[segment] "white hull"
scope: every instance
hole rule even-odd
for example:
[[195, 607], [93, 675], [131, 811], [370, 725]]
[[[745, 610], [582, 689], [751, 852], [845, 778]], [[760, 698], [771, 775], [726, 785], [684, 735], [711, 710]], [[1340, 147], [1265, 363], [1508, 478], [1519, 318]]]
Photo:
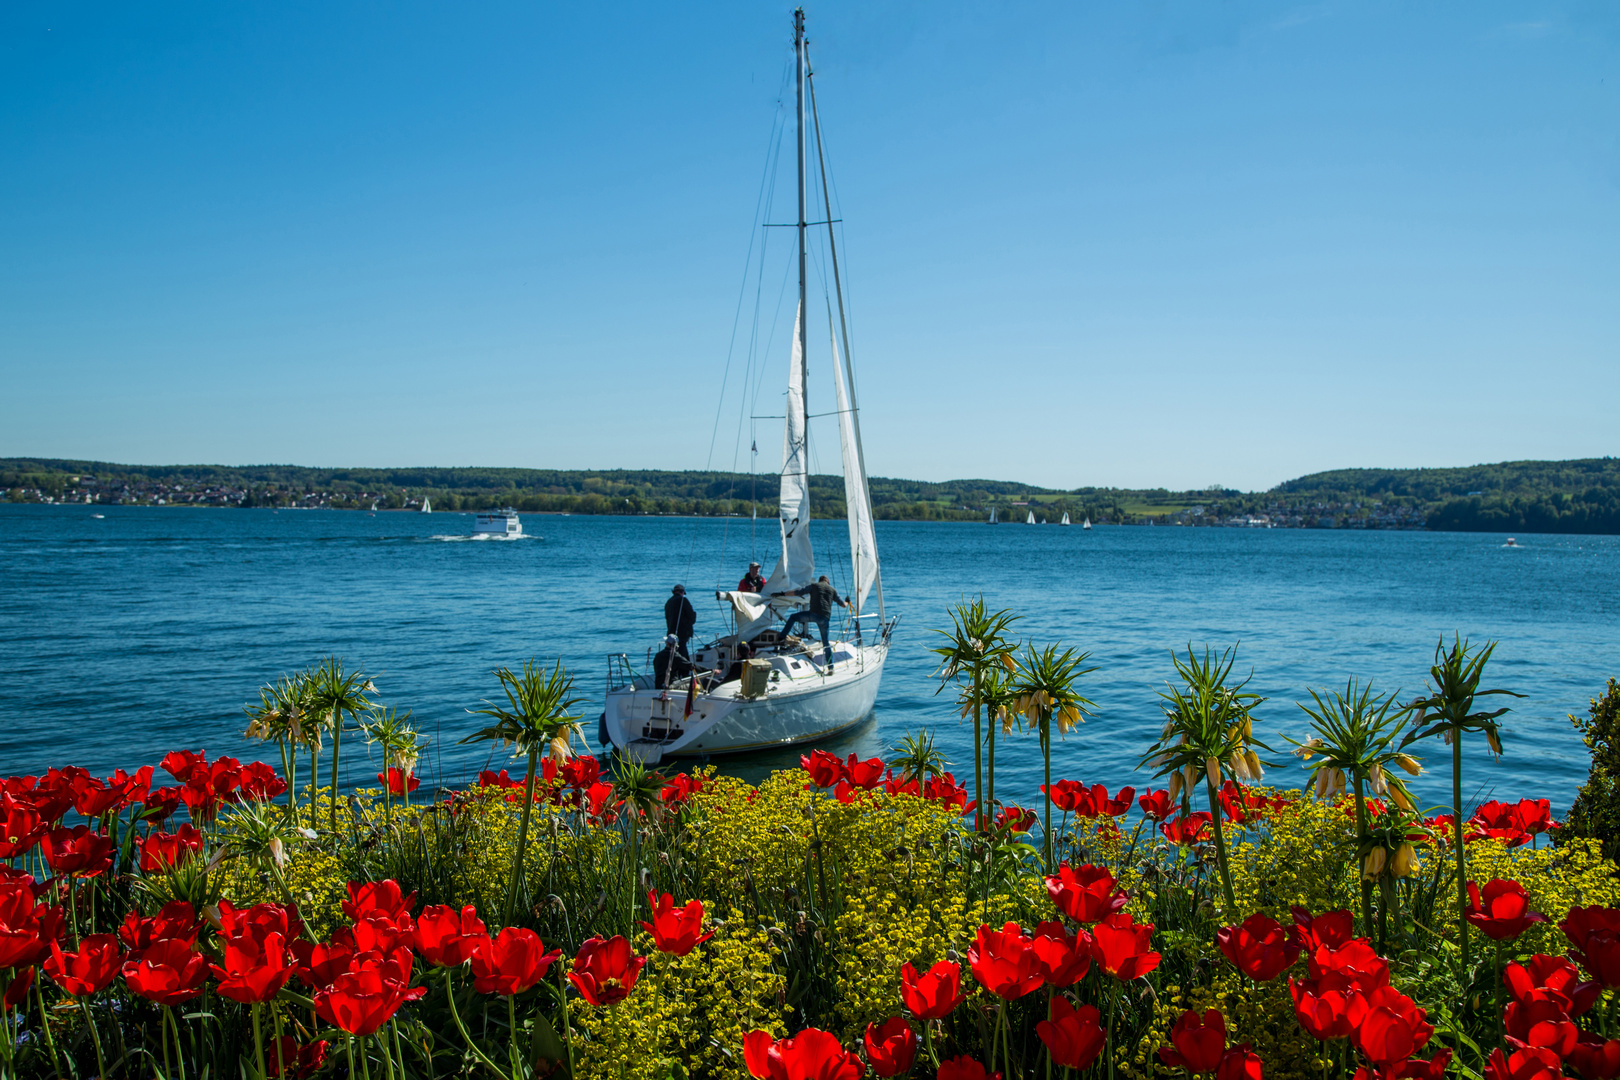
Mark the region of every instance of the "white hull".
[[645, 675], [607, 692], [603, 727], [609, 741], [625, 755], [652, 764], [668, 758], [691, 758], [783, 747], [828, 738], [855, 725], [872, 713], [889, 645], [886, 641], [865, 647], [848, 642], [833, 642], [834, 670], [824, 674], [818, 641], [814, 653], [770, 657], [774, 675], [764, 695], [751, 699], [740, 697], [741, 682], [734, 681], [694, 696], [691, 717], [684, 716], [688, 687], [684, 679], [666, 692], [651, 686]]

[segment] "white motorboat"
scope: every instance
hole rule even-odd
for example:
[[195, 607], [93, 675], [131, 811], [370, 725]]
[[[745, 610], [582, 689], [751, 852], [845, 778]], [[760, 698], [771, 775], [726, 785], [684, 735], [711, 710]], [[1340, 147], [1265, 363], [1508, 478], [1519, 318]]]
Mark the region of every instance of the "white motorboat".
[[475, 537], [491, 537], [515, 538], [523, 536], [522, 525], [518, 514], [514, 509], [508, 508], [476, 514], [474, 532]]
[[789, 365], [779, 503], [780, 556], [760, 592], [716, 592], [730, 631], [692, 649], [691, 673], [665, 673], [665, 685], [658, 685], [658, 663], [638, 672], [627, 654], [610, 655], [604, 710], [598, 727], [602, 741], [626, 757], [646, 763], [740, 752], [805, 743], [832, 736], [863, 721], [873, 709], [895, 624], [885, 613], [833, 223], [835, 218], [825, 184], [827, 244], [837, 300], [838, 330], [835, 334], [829, 310], [828, 335], [834, 400], [839, 422], [851, 558], [848, 614], [832, 630], [828, 657], [819, 641], [783, 635], [783, 617], [806, 602], [788, 593], [818, 580], [810, 536], [808, 370], [806, 255], [807, 229], [805, 167], [808, 132], [816, 131], [814, 87], [806, 50], [803, 11], [794, 13], [797, 84], [799, 298]]

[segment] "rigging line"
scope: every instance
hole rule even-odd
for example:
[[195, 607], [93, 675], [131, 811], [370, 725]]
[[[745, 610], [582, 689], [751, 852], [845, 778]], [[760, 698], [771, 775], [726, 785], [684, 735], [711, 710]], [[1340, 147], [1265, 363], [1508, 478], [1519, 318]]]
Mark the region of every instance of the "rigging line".
[[829, 180], [812, 70], [808, 79], [812, 118], [816, 139], [817, 158], [828, 228], [828, 241], [834, 287], [837, 294], [839, 321], [844, 350], [844, 364], [850, 404], [853, 409], [857, 401], [855, 393], [853, 363], [842, 283], [840, 279], [837, 249], [833, 227], [832, 197]]
[[[746, 256], [722, 380], [705, 470], [710, 471], [729, 378], [729, 371], [735, 352], [737, 337], [748, 281], [752, 269], [756, 232], [760, 248], [762, 271], [765, 255], [765, 243], [769, 234], [759, 233], [756, 227], [768, 214], [767, 194], [775, 171], [773, 164], [780, 156], [772, 150], [779, 144], [781, 130], [785, 128], [784, 111], [781, 107], [788, 72], [785, 65], [778, 97], [778, 107], [767, 142], [767, 153], [763, 166]], [[729, 514], [723, 517], [719, 565], [723, 567], [729, 535]], [[739, 439], [735, 440], [731, 471], [733, 478], [728, 490], [727, 506], [734, 500], [736, 465]], [[691, 565], [695, 558], [696, 527], [694, 523], [686, 573], [690, 577]], [[747, 385], [752, 364], [751, 356], [744, 369], [742, 400], [747, 401]], [[723, 584], [722, 578], [716, 577], [716, 586]]]

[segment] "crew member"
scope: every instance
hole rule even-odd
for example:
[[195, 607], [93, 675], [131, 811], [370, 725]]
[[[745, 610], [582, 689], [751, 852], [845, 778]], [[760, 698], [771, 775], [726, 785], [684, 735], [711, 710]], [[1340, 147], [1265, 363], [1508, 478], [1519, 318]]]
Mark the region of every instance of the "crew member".
[[654, 656], [653, 665], [656, 686], [660, 689], [667, 689], [673, 682], [691, 673], [692, 666], [679, 644], [677, 636], [672, 633], [666, 636], [664, 647]]
[[745, 575], [740, 581], [735, 591], [753, 593], [759, 593], [763, 588], [765, 581], [760, 572], [761, 564], [757, 562], [751, 562]]
[[774, 596], [789, 595], [809, 597], [809, 608], [796, 612], [787, 618], [782, 632], [784, 636], [790, 634], [795, 626], [802, 621], [807, 628], [812, 621], [819, 628], [824, 650], [824, 661], [827, 672], [833, 669], [829, 638], [829, 624], [833, 604], [848, 607], [847, 600], [839, 596], [826, 575], [822, 575], [818, 580], [796, 590], [773, 593]]
[[688, 645], [694, 629], [696, 616], [694, 608], [686, 597], [684, 586], [677, 583], [672, 590], [672, 595], [665, 605], [666, 629], [669, 634], [675, 635], [678, 640], [679, 650], [683, 656], [690, 656]]
[[736, 645], [731, 663], [724, 671], [720, 683], [735, 681], [741, 678], [743, 669], [747, 661], [752, 655], [752, 649], [746, 642], [738, 641]]

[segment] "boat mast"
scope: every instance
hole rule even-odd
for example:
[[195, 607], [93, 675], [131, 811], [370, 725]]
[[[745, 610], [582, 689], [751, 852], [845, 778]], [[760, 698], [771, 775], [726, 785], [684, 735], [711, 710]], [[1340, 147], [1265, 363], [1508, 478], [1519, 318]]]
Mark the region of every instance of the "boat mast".
[[807, 450], [808, 436], [807, 372], [808, 368], [807, 327], [807, 236], [805, 164], [806, 160], [805, 87], [805, 55], [804, 10], [798, 7], [794, 12], [797, 106], [797, 178], [798, 210], [797, 226], [798, 250], [798, 296], [800, 317], [798, 321], [800, 356], [806, 358], [801, 370], [801, 407], [804, 414], [801, 419]]

